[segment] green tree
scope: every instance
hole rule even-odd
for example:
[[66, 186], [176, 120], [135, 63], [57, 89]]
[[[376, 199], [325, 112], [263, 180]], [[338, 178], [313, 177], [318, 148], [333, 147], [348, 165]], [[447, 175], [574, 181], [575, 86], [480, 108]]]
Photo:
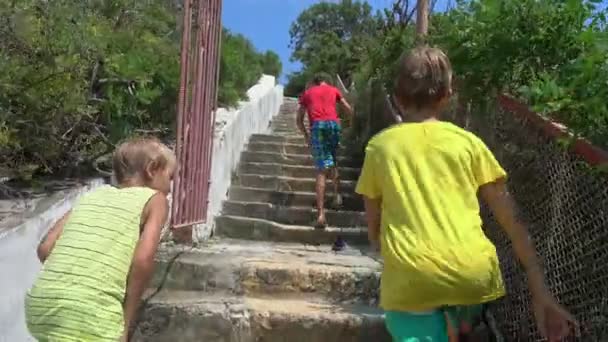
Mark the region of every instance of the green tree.
[[485, 0], [481, 1], [460, 1], [458, 7], [438, 19], [437, 27], [431, 35], [431, 40], [448, 51], [460, 84], [459, 94], [477, 102], [493, 99], [493, 95], [506, 91], [527, 101], [538, 111], [562, 121], [574, 132], [582, 135], [601, 145], [608, 146], [608, 108], [604, 100], [608, 94], [605, 85], [608, 81], [608, 72], [604, 63], [608, 57], [605, 28], [606, 13], [596, 7], [599, 1], [523, 0]]
[[282, 64], [279, 55], [272, 51], [266, 51], [262, 58], [263, 60], [262, 64], [263, 73], [265, 74], [274, 76], [278, 78], [281, 74], [282, 70]]
[[354, 72], [364, 56], [366, 47], [377, 33], [379, 28], [379, 16], [373, 14], [371, 6], [366, 2], [347, 0], [342, 0], [336, 3], [324, 2], [313, 5], [301, 13], [291, 27], [290, 32], [292, 52], [292, 60], [301, 62], [304, 70], [299, 74], [289, 77], [291, 85], [287, 84], [289, 89], [300, 90], [305, 84], [302, 79], [318, 72], [326, 72], [333, 75], [339, 75], [345, 82], [349, 83]]
[[49, 172], [59, 169], [69, 169], [77, 164], [89, 162], [112, 148], [112, 144], [137, 129], [154, 130], [168, 126], [172, 120], [178, 76], [178, 41], [175, 32], [175, 11], [165, 1], [153, 0], [144, 2], [131, 0], [92, 1], [59, 0], [55, 1], [23, 0], [0, 3], [0, 111], [0, 168], [11, 171], [12, 175], [27, 177], [37, 172]]
[[261, 56], [258, 54], [253, 45], [247, 38], [240, 34], [233, 34], [228, 29], [223, 29], [222, 36], [222, 46], [220, 66], [220, 77], [219, 104], [225, 106], [231, 106], [244, 97], [247, 89], [257, 82], [262, 73]]
[[279, 77], [282, 67], [279, 56], [270, 50], [263, 53], [258, 52], [251, 41], [242, 35], [233, 33], [226, 29], [222, 30], [222, 47], [220, 65], [220, 73], [219, 106], [234, 106], [240, 100], [245, 98], [247, 90], [258, 81], [263, 73]]
[[[82, 165], [92, 166], [97, 158], [110, 152], [118, 141], [132, 135], [152, 132], [161, 135], [171, 135], [174, 123], [179, 73], [179, 43], [181, 36], [176, 21], [178, 14], [173, 2], [158, 0], [141, 1], [131, 0], [53, 0], [23, 0], [19, 1], [0, 1], [0, 176], [28, 178], [38, 174], [54, 173], [60, 170], [79, 170]], [[258, 79], [265, 68], [272, 72], [280, 73], [280, 64], [271, 53], [260, 54], [245, 37], [224, 31], [221, 62], [220, 100], [223, 105], [234, 105]]]

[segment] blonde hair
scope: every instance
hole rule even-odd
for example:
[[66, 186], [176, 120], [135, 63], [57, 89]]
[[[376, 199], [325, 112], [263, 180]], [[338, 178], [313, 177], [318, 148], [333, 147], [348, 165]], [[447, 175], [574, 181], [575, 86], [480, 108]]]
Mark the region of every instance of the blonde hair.
[[145, 173], [148, 169], [157, 170], [176, 167], [176, 157], [172, 150], [155, 138], [133, 138], [120, 144], [113, 154], [113, 172], [116, 181], [121, 184], [130, 179], [139, 177], [145, 179]]
[[399, 63], [399, 70], [395, 86], [395, 96], [405, 108], [413, 108], [417, 110], [426, 109], [434, 105], [447, 96], [451, 95], [452, 71], [451, 64], [446, 54], [440, 49], [428, 47], [418, 47], [402, 57]]

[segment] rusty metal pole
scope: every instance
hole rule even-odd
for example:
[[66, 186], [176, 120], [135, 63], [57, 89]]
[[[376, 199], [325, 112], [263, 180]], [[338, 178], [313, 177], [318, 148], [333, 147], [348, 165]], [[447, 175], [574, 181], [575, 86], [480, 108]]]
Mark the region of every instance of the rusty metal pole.
[[[185, 127], [186, 122], [185, 118], [189, 109], [188, 107], [189, 69], [189, 59], [191, 36], [192, 0], [185, 0], [183, 6], [182, 42], [181, 43], [180, 80], [180, 86], [178, 95], [177, 118], [177, 128], [176, 153], [178, 160], [182, 161], [183, 158]], [[172, 225], [176, 224], [178, 209], [181, 203], [180, 199], [182, 195], [181, 188], [183, 168], [185, 166], [178, 163], [178, 168], [174, 183], [172, 210]]]
[[416, 31], [416, 37], [419, 44], [425, 42], [428, 32], [429, 8], [429, 0], [417, 0], [417, 8]]
[[178, 170], [174, 184], [172, 216], [172, 226], [175, 239], [181, 242], [188, 242], [192, 237], [192, 228], [199, 224], [205, 223], [207, 219], [207, 204], [209, 196], [209, 182], [211, 170], [214, 122], [214, 112], [216, 105], [218, 83], [221, 28], [221, 0], [185, 0], [184, 9], [181, 61], [181, 77], [177, 121], [177, 140]]

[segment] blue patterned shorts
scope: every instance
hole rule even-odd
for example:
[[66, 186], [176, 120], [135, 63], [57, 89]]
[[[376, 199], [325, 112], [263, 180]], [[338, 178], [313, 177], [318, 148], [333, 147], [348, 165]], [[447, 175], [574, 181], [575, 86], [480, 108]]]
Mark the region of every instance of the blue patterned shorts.
[[337, 166], [336, 153], [340, 139], [341, 127], [336, 121], [316, 121], [312, 124], [311, 133], [311, 145], [313, 160], [315, 165], [318, 170], [323, 170]]

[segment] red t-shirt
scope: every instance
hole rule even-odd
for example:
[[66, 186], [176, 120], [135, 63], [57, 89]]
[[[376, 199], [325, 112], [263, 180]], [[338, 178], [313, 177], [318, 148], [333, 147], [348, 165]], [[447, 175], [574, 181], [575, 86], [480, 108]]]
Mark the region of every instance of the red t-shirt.
[[314, 86], [304, 92], [299, 100], [300, 105], [306, 108], [310, 122], [321, 121], [339, 121], [336, 105], [342, 98], [340, 91], [335, 87], [325, 84]]

